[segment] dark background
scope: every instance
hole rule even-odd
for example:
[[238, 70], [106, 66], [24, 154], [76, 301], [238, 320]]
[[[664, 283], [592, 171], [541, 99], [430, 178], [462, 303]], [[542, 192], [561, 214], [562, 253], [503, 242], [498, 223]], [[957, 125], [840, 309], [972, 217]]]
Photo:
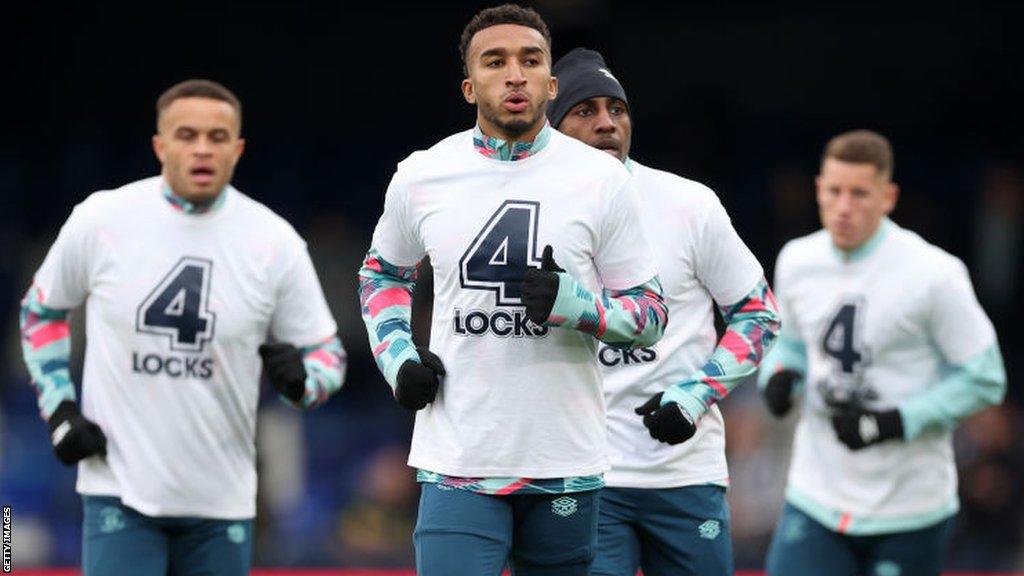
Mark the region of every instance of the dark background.
[[[460, 30], [477, 9], [493, 4], [380, 2], [353, 9], [311, 4], [237, 3], [134, 6], [36, 4], [2, 19], [0, 45], [6, 56], [0, 114], [0, 310], [4, 322], [0, 401], [2, 417], [0, 497], [10, 503], [34, 547], [20, 547], [26, 562], [69, 564], [78, 562], [79, 504], [72, 489], [74, 474], [53, 461], [21, 361], [16, 326], [18, 301], [70, 208], [94, 190], [115, 187], [159, 172], [150, 148], [156, 98], [167, 86], [190, 77], [212, 77], [234, 90], [243, 101], [246, 148], [234, 185], [289, 219], [308, 241], [351, 359], [348, 383], [338, 397], [316, 413], [301, 416], [268, 400], [261, 418], [261, 514], [257, 558], [260, 564], [407, 565], [416, 491], [403, 460], [411, 419], [393, 406], [386, 386], [373, 367], [358, 314], [354, 276], [382, 206], [383, 192], [397, 161], [451, 133], [472, 127], [475, 113], [458, 92], [462, 76], [457, 49]], [[933, 3], [926, 8], [838, 3], [701, 2], [674, 3], [573, 0], [534, 4], [552, 28], [555, 58], [579, 44], [600, 50], [628, 92], [634, 124], [633, 156], [644, 163], [704, 182], [718, 191], [738, 230], [769, 271], [783, 242], [818, 228], [812, 181], [825, 140], [843, 130], [866, 127], [891, 137], [902, 195], [893, 219], [962, 258], [971, 268], [978, 294], [997, 326], [1010, 374], [1010, 403], [971, 421], [958, 436], [964, 510], [951, 554], [951, 567], [988, 569], [1021, 567], [1022, 457], [1017, 379], [1022, 353], [1020, 293], [1024, 191], [1022, 180], [1023, 6], [1006, 3]], [[769, 421], [749, 385], [726, 403], [734, 486], [731, 490], [738, 566], [759, 567], [780, 500], [791, 421], [780, 427]]]

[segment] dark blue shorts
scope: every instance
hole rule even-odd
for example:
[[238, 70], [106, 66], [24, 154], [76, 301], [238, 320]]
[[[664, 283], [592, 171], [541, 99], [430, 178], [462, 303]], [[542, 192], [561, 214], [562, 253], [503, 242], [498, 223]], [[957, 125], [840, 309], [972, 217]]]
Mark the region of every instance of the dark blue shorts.
[[725, 489], [711, 484], [664, 489], [603, 488], [600, 503], [598, 551], [591, 574], [598, 576], [634, 576], [641, 567], [645, 576], [691, 575], [712, 576], [732, 576], [733, 566], [729, 510], [725, 498]]
[[784, 507], [769, 550], [766, 564], [768, 576], [787, 576], [795, 574], [826, 574], [830, 576], [936, 576], [940, 574], [947, 546], [953, 527], [953, 518], [949, 518], [934, 525], [918, 530], [870, 536], [854, 536], [842, 534], [829, 529], [787, 502]]
[[152, 517], [144, 515], [124, 505], [117, 497], [83, 496], [84, 509], [82, 566], [84, 576], [117, 576], [129, 574], [133, 576], [213, 576], [243, 576], [249, 573], [252, 549], [252, 520], [219, 520], [184, 517]]
[[589, 572], [596, 546], [598, 501], [597, 491], [564, 494], [492, 496], [423, 482], [417, 524], [414, 535], [418, 576], [498, 576], [508, 563], [516, 576], [586, 576]]

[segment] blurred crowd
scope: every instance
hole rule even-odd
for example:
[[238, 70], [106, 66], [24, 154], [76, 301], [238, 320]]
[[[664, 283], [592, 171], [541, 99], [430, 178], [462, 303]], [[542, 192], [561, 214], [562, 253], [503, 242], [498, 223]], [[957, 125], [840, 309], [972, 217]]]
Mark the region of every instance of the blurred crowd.
[[[317, 214], [303, 229], [350, 358], [348, 380], [342, 392], [316, 412], [303, 413], [285, 406], [265, 387], [259, 417], [258, 444], [260, 480], [256, 546], [256, 565], [398, 567], [413, 566], [412, 533], [419, 494], [412, 471], [405, 463], [413, 417], [398, 407], [372, 362], [358, 309], [355, 276], [370, 235], [339, 211]], [[934, 191], [906, 188], [893, 219], [944, 246], [950, 246], [970, 267], [978, 296], [996, 325], [1009, 373], [1009, 394], [1005, 405], [983, 412], [962, 425], [956, 435], [962, 507], [948, 562], [949, 569], [992, 570], [1024, 569], [1021, 539], [1024, 528], [1024, 419], [1021, 414], [1022, 394], [1015, 382], [1022, 363], [1020, 286], [1023, 250], [1024, 180], [1017, 166], [992, 162], [981, 169], [956, 202], [934, 202]], [[80, 504], [73, 487], [75, 474], [55, 461], [22, 363], [16, 328], [16, 303], [57, 230], [47, 230], [37, 236], [19, 239], [25, 248], [19, 257], [0, 256], [0, 294], [4, 295], [3, 370], [0, 378], [0, 501], [11, 505], [18, 538], [18, 565], [75, 565], [80, 557]], [[776, 422], [764, 408], [752, 381], [723, 402], [731, 478], [730, 499], [737, 568], [760, 568], [781, 506], [795, 416]], [[771, 218], [754, 219], [726, 189], [719, 191], [738, 228], [770, 272], [776, 251], [786, 240], [817, 228], [811, 170], [784, 166], [766, 179], [761, 195], [768, 201]], [[415, 296], [414, 329], [420, 341], [429, 337], [430, 273], [426, 272]], [[71, 320], [75, 334], [73, 375], [80, 375], [84, 319], [78, 314]]]

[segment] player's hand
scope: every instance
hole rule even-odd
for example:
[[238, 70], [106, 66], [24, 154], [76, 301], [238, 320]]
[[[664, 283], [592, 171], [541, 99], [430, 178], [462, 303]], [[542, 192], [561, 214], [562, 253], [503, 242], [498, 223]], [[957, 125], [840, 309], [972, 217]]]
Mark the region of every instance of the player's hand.
[[287, 399], [297, 403], [301, 400], [305, 392], [305, 383], [307, 375], [301, 351], [289, 343], [278, 342], [264, 344], [260, 346], [258, 350], [271, 383], [276, 391]]
[[691, 438], [696, 433], [696, 426], [693, 420], [677, 402], [671, 402], [662, 406], [661, 401], [664, 393], [659, 392], [641, 406], [635, 408], [635, 413], [643, 417], [643, 425], [647, 427], [652, 438], [673, 445], [682, 443]]
[[418, 347], [417, 352], [420, 358], [420, 363], [410, 360], [406, 360], [399, 369], [395, 394], [396, 399], [401, 406], [413, 411], [420, 410], [435, 399], [439, 384], [439, 378], [446, 373], [441, 359], [424, 347]]
[[833, 414], [831, 421], [839, 440], [851, 450], [859, 450], [868, 446], [890, 440], [902, 439], [904, 434], [902, 420], [898, 410], [872, 411], [854, 406], [849, 406]]
[[52, 444], [57, 458], [64, 464], [70, 466], [85, 458], [95, 455], [106, 456], [106, 437], [98, 425], [83, 416], [75, 402], [65, 400], [59, 404], [57, 408], [48, 420]]
[[780, 418], [786, 415], [793, 406], [792, 396], [795, 383], [803, 377], [798, 371], [784, 369], [776, 372], [768, 381], [762, 393], [768, 409], [774, 416]]
[[529, 267], [524, 275], [521, 291], [521, 301], [526, 307], [525, 312], [528, 319], [539, 326], [548, 320], [558, 294], [559, 280], [557, 273], [565, 271], [554, 262], [552, 246], [548, 245], [543, 249], [541, 269]]

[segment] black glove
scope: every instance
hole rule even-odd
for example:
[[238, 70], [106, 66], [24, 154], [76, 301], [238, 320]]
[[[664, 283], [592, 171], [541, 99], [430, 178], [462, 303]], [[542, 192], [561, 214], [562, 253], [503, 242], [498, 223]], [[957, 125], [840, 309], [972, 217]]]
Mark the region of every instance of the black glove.
[[647, 427], [652, 438], [673, 445], [682, 443], [691, 438], [696, 433], [696, 427], [691, 418], [679, 404], [674, 402], [661, 406], [663, 393], [659, 392], [641, 406], [635, 409], [635, 414], [643, 416], [643, 425]]
[[396, 399], [401, 406], [414, 411], [422, 409], [434, 400], [439, 386], [439, 377], [445, 375], [445, 369], [440, 358], [424, 347], [417, 347], [417, 352], [420, 358], [420, 363], [410, 360], [406, 360], [399, 369], [395, 394]]
[[287, 399], [297, 403], [301, 400], [305, 392], [305, 383], [307, 375], [303, 360], [303, 355], [296, 347], [288, 343], [279, 342], [262, 344], [258, 350], [271, 383], [276, 391]]
[[792, 407], [792, 395], [794, 384], [803, 377], [799, 372], [792, 370], [783, 369], [771, 376], [762, 393], [769, 411], [776, 417], [780, 418], [786, 415]]
[[842, 409], [830, 418], [839, 440], [851, 450], [858, 450], [874, 444], [895, 439], [902, 439], [904, 434], [902, 420], [898, 410], [872, 411], [853, 406]]
[[529, 320], [539, 326], [548, 320], [558, 294], [559, 284], [559, 278], [556, 272], [565, 272], [554, 262], [552, 246], [546, 245], [542, 254], [542, 265], [540, 269], [529, 267], [524, 274], [521, 290], [521, 300], [525, 307], [525, 313]]
[[57, 458], [64, 464], [70, 466], [85, 458], [95, 455], [106, 456], [106, 438], [99, 426], [82, 415], [76, 403], [72, 401], [66, 400], [59, 404], [57, 408], [48, 420], [52, 444]]

